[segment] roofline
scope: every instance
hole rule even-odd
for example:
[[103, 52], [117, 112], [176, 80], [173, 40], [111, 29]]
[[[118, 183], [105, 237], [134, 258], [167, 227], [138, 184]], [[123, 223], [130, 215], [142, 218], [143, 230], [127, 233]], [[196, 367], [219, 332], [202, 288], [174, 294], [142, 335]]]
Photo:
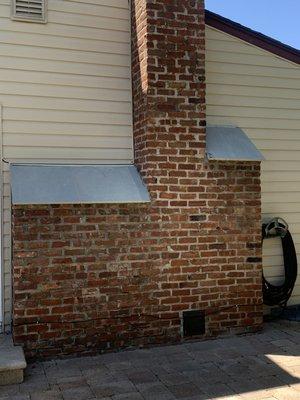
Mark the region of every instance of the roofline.
[[294, 48], [274, 39], [256, 31], [250, 29], [229, 19], [223, 17], [210, 11], [205, 10], [205, 22], [207, 25], [229, 34], [272, 53], [297, 64], [300, 65], [300, 50]]

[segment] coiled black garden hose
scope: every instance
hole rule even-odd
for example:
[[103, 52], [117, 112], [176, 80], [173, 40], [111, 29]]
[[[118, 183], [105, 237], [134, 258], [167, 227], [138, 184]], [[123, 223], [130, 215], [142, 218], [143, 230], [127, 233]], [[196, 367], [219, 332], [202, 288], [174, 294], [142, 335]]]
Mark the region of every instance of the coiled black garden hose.
[[[286, 232], [284, 236], [279, 233], [276, 235], [267, 236], [266, 230], [267, 224], [262, 224], [262, 240], [267, 239], [270, 237], [280, 236], [281, 238], [284, 262], [285, 278], [283, 284], [279, 285], [274, 285], [268, 282], [263, 274], [263, 300], [265, 305], [272, 306], [276, 306], [286, 307], [288, 301], [292, 293], [297, 277], [297, 257], [295, 248], [292, 236], [287, 228]], [[279, 228], [286, 229], [285, 225], [279, 222], [278, 223]]]

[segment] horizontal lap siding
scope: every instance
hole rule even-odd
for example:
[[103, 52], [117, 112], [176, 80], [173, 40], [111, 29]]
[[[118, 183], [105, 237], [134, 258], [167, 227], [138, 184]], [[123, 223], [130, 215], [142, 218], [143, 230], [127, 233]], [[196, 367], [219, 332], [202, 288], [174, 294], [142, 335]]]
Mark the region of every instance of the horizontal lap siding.
[[[17, 22], [10, 19], [10, 0], [4, 0], [0, 6], [0, 102], [3, 106], [2, 114], [3, 140], [3, 159], [10, 161], [46, 162], [123, 163], [130, 163], [133, 157], [132, 134], [132, 111], [129, 8], [127, 0], [80, 0], [72, 1], [48, 0], [48, 24], [41, 24]], [[4, 162], [4, 218], [5, 322], [10, 324], [11, 296], [10, 189], [8, 165]]]
[[[288, 221], [296, 246], [298, 258], [300, 262], [300, 67], [288, 61], [281, 59], [274, 55], [210, 27], [206, 27], [206, 33], [207, 115], [207, 123], [212, 124], [230, 124], [239, 126], [244, 130], [262, 152], [267, 160], [262, 163], [262, 204], [263, 218], [279, 216]], [[263, 251], [264, 270], [267, 277], [273, 282], [280, 282], [283, 273], [280, 243], [277, 238], [264, 242]], [[300, 274], [290, 303], [290, 304], [300, 304]]]

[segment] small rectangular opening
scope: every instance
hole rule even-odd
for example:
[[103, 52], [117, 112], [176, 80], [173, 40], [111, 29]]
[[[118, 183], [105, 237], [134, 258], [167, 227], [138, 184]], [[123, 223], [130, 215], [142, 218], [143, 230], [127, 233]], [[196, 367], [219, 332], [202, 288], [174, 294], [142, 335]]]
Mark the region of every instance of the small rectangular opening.
[[187, 311], [183, 312], [183, 331], [184, 337], [198, 336], [201, 335], [205, 334], [205, 312], [200, 310], [195, 310], [191, 311]]

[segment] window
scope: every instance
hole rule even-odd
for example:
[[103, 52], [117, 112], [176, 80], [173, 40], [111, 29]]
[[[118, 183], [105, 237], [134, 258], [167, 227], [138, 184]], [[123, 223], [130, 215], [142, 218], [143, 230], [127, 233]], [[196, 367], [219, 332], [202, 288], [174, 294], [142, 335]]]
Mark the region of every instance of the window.
[[46, 22], [47, 0], [12, 0], [12, 19], [16, 20], [32, 22], [44, 23]]

